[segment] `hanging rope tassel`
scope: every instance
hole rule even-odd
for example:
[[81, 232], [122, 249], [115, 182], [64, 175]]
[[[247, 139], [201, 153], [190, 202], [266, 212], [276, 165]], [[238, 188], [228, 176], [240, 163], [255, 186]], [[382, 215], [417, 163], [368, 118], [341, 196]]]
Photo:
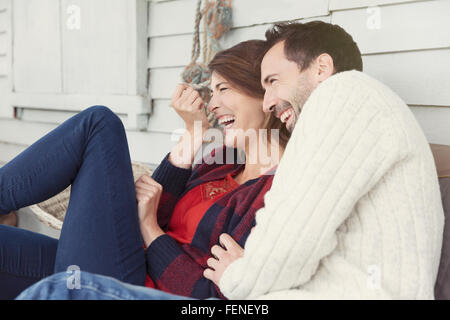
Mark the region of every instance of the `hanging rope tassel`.
[[204, 49], [204, 56], [208, 62], [211, 60], [214, 54], [221, 50], [219, 39], [227, 32], [231, 29], [232, 23], [232, 17], [231, 0], [217, 0], [215, 1], [211, 1], [206, 4], [203, 15], [204, 15], [205, 31], [207, 35], [210, 40], [208, 49], [206, 53]]
[[197, 59], [199, 58], [200, 54], [200, 22], [202, 18], [202, 14], [201, 9], [202, 0], [198, 0], [196, 12], [195, 28], [194, 35], [193, 43], [192, 56], [191, 62], [185, 69], [182, 74], [183, 81], [189, 84], [197, 90], [201, 91], [205, 88], [209, 86], [210, 77], [210, 73], [206, 65], [201, 63], [197, 63]]
[[[197, 4], [194, 35], [193, 39], [192, 58], [190, 64], [186, 67], [181, 76], [183, 81], [199, 91], [204, 101], [209, 101], [210, 97], [210, 82], [211, 74], [207, 66], [212, 57], [220, 50], [219, 39], [227, 32], [231, 29], [232, 21], [232, 0], [219, 0], [207, 1], [203, 13], [201, 9], [202, 0], [198, 0]], [[200, 22], [203, 17], [204, 21], [203, 58], [203, 63], [198, 63], [197, 61], [200, 55]], [[210, 124], [213, 126], [217, 123], [213, 113], [206, 110]]]

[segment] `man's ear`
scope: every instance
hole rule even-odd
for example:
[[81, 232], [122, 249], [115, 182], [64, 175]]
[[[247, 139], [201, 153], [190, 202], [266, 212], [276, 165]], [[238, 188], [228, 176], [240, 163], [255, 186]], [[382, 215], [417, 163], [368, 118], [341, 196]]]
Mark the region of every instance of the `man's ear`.
[[323, 53], [316, 58], [317, 68], [317, 72], [316, 76], [319, 83], [320, 83], [325, 80], [331, 76], [335, 73], [334, 64], [332, 57], [328, 54], [327, 53]]

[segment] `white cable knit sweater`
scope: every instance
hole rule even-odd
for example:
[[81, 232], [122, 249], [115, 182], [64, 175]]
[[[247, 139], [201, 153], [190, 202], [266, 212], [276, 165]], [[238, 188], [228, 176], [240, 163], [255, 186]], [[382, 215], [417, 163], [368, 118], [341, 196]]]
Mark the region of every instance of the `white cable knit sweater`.
[[382, 298], [405, 299], [433, 299], [435, 281], [439, 264], [443, 232], [444, 216], [435, 164], [428, 142], [408, 106], [386, 86], [361, 72], [350, 71], [334, 75], [318, 86], [304, 106], [278, 169], [271, 190], [265, 195], [265, 206], [256, 213], [256, 227], [246, 242], [244, 257], [237, 260], [227, 268], [220, 282], [220, 290], [229, 299], [360, 299]]

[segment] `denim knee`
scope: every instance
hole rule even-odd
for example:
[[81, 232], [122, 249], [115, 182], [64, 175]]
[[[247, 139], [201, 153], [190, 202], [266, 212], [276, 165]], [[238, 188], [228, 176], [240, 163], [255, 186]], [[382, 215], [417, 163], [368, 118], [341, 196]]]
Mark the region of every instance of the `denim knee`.
[[88, 117], [92, 117], [97, 121], [101, 122], [105, 121], [109, 123], [117, 126], [122, 129], [124, 129], [124, 127], [122, 121], [109, 107], [101, 105], [94, 105], [82, 111], [83, 114]]
[[104, 117], [108, 117], [108, 118], [112, 117], [114, 118], [118, 118], [118, 117], [109, 107], [102, 105], [96, 105], [89, 107], [82, 112], [85, 113], [92, 114]]

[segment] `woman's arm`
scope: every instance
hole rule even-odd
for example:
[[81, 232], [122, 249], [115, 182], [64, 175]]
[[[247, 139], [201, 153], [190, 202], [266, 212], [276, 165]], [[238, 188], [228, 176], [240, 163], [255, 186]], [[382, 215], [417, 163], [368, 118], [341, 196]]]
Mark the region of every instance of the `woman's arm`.
[[204, 135], [210, 126], [205, 111], [205, 105], [198, 91], [197, 91], [185, 84], [179, 84], [176, 88], [171, 101], [171, 105], [182, 119], [184, 120], [186, 127], [186, 131], [178, 143], [173, 149], [169, 157], [169, 161], [175, 166], [186, 169], [191, 168], [195, 156], [202, 144]]
[[[147, 272], [160, 289], [179, 295], [191, 297], [198, 299], [204, 299], [214, 297], [222, 299], [226, 299], [219, 289], [214, 283], [203, 276], [206, 263], [203, 258], [203, 253], [197, 253], [197, 249], [187, 244], [181, 246], [172, 238], [169, 235], [165, 234], [154, 239], [146, 250]], [[199, 260], [192, 258], [198, 256]]]
[[[173, 239], [169, 236], [159, 227], [156, 216], [156, 212], [158, 207], [159, 198], [162, 193], [162, 187], [155, 181], [146, 176], [139, 184], [137, 189], [139, 220], [142, 235], [146, 249], [146, 258], [147, 272], [160, 289], [176, 294], [201, 299], [212, 297], [226, 298], [220, 292], [214, 283], [203, 277], [204, 268], [202, 265], [204, 255], [188, 244], [181, 246]], [[198, 260], [191, 257], [199, 256]]]
[[186, 184], [191, 176], [192, 172], [191, 168], [186, 169], [175, 166], [169, 161], [170, 154], [168, 154], [154, 172], [151, 178], [161, 185], [163, 189], [160, 198], [157, 216], [159, 225], [164, 229], [166, 228], [170, 220], [174, 208], [181, 194], [184, 192]]
[[171, 101], [171, 105], [180, 117], [184, 120], [186, 127], [185, 133], [169, 154], [165, 157], [151, 177], [163, 187], [158, 212], [158, 221], [160, 226], [164, 229], [169, 223], [173, 210], [180, 195], [184, 192], [186, 184], [192, 173], [192, 164], [195, 156], [202, 144], [204, 135], [209, 127], [209, 125], [204, 108], [204, 104], [198, 92], [184, 84], [179, 84], [176, 88]]

